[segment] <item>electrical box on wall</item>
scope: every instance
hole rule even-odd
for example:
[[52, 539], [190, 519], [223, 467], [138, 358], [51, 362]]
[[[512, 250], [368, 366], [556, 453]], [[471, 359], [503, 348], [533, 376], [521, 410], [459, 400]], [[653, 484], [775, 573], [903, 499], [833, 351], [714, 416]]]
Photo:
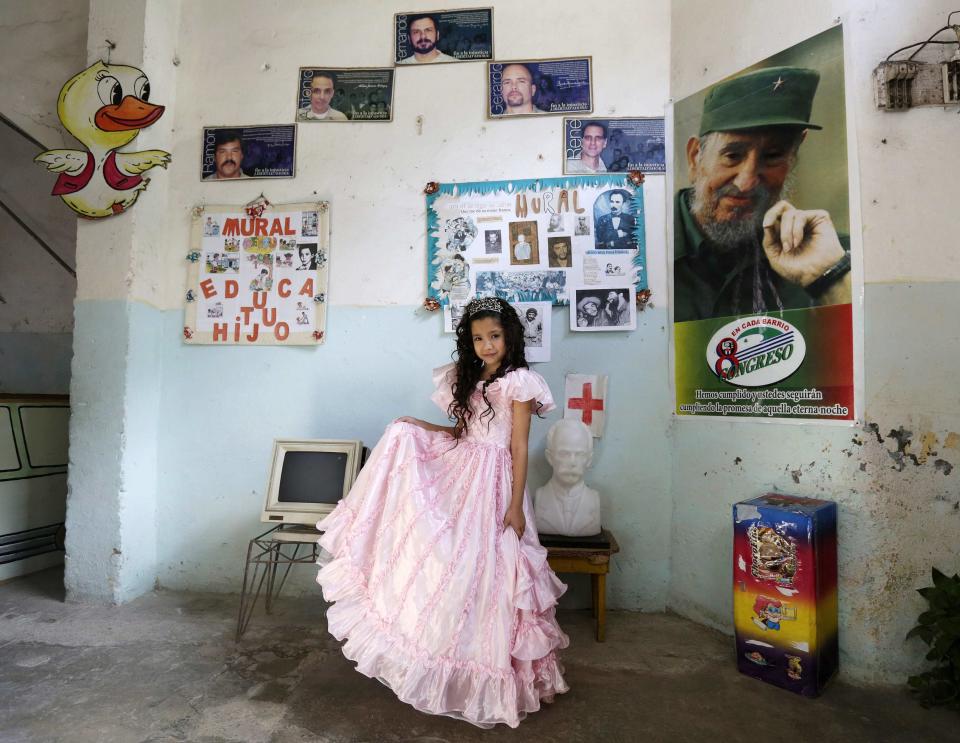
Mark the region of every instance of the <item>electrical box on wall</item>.
[[890, 111], [902, 111], [916, 106], [960, 104], [960, 59], [939, 63], [909, 62], [896, 61], [892, 62], [882, 62], [874, 71], [876, 107]]
[[[960, 25], [950, 25], [951, 16], [960, 12], [956, 11], [948, 16], [946, 25], [938, 30], [925, 41], [915, 43], [893, 52], [874, 69], [875, 104], [878, 108], [888, 111], [904, 111], [917, 106], [942, 106], [960, 103]], [[929, 45], [944, 45], [956, 47], [948, 60], [936, 62], [915, 61], [914, 57]], [[893, 60], [893, 56], [919, 46], [907, 59]], [[945, 31], [952, 31], [957, 40], [946, 40], [934, 38]]]

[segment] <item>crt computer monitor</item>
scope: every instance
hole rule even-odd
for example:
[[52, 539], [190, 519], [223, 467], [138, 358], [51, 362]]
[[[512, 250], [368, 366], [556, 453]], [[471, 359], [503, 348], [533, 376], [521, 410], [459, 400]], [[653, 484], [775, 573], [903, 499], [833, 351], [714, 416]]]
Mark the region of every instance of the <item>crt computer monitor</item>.
[[340, 500], [349, 492], [362, 463], [363, 445], [359, 440], [304, 440], [276, 439], [274, 443], [271, 471], [264, 507], [261, 518], [262, 522], [314, 526], [321, 519], [332, 511]]

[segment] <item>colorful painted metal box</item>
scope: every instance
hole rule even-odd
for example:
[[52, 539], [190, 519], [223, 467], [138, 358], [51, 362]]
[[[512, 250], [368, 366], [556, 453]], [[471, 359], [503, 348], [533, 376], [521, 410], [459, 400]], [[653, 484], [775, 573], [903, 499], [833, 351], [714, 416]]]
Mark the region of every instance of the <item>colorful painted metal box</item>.
[[837, 508], [834, 502], [777, 494], [766, 495], [734, 505], [734, 617], [738, 668], [743, 673], [806, 696], [818, 696], [838, 667], [837, 600]]

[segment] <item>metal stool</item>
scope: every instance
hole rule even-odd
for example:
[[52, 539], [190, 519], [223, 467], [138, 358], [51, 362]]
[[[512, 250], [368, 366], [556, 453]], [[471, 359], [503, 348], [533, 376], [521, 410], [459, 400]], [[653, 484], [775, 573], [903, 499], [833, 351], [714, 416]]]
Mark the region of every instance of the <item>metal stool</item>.
[[[266, 580], [265, 611], [267, 615], [271, 613], [273, 602], [279, 595], [293, 564], [316, 564], [320, 550], [317, 540], [322, 533], [316, 530], [308, 531], [301, 526], [294, 528], [278, 525], [250, 540], [245, 565], [238, 620], [235, 638], [238, 642], [248, 625]], [[282, 565], [286, 566], [278, 585], [276, 580], [278, 569]], [[301, 554], [300, 549], [304, 546], [311, 547]]]

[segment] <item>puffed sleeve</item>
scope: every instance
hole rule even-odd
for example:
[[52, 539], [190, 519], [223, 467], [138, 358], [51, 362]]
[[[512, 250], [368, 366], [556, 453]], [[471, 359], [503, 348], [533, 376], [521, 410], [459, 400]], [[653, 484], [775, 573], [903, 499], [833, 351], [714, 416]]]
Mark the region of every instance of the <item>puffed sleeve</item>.
[[511, 371], [500, 380], [505, 384], [505, 393], [508, 400], [524, 402], [535, 399], [539, 405], [535, 412], [546, 413], [555, 409], [555, 403], [548, 385], [541, 375], [527, 368], [522, 368]]
[[446, 415], [450, 404], [453, 400], [452, 387], [456, 377], [455, 364], [451, 362], [433, 370], [432, 377], [435, 390], [431, 396], [431, 399]]

